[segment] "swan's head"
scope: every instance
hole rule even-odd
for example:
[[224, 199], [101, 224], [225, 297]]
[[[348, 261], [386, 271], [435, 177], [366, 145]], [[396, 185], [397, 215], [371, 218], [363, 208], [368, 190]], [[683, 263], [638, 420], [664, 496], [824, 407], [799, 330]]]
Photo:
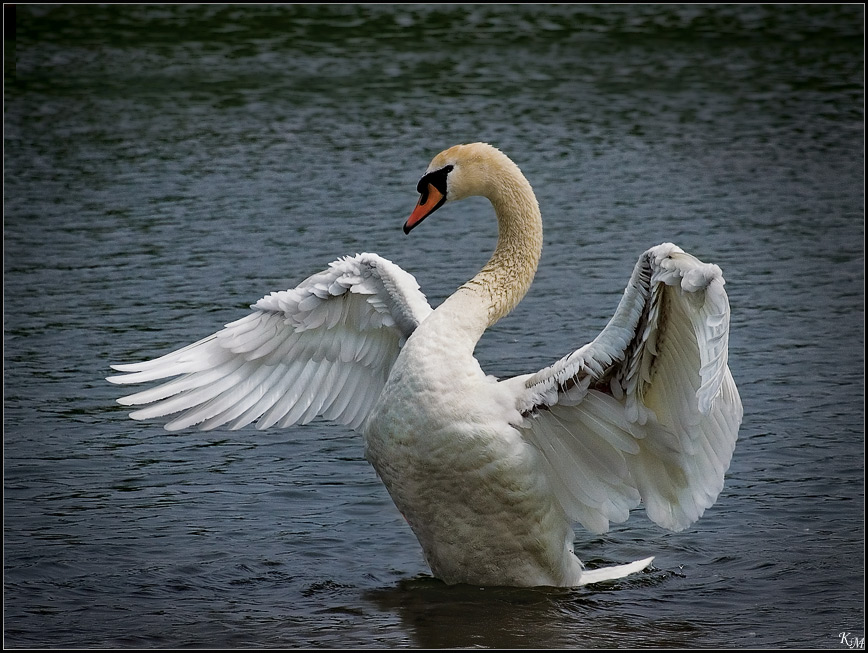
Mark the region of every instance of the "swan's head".
[[515, 164], [498, 149], [485, 143], [474, 143], [453, 146], [434, 157], [417, 186], [420, 197], [418, 203], [403, 228], [406, 234], [428, 216], [447, 202], [457, 201], [472, 196], [483, 196], [493, 199], [493, 194], [497, 187], [497, 182], [508, 172], [517, 173], [519, 177], [523, 177]]

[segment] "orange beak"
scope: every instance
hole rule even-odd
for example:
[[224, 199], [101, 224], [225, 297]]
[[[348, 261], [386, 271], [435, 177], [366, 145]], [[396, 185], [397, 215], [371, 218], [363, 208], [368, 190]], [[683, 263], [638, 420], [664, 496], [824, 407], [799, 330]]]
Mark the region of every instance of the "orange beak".
[[407, 234], [425, 218], [442, 205], [445, 199], [444, 195], [431, 184], [428, 184], [428, 192], [421, 196], [415, 208], [403, 227], [404, 233]]

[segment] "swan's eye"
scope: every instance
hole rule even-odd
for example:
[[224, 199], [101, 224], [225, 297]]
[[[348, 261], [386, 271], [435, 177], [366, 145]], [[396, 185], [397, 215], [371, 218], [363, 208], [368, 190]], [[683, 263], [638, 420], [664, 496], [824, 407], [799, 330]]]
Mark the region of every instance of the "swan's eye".
[[428, 189], [429, 184], [434, 186], [438, 190], [445, 196], [447, 193], [447, 177], [454, 167], [453, 165], [447, 165], [442, 168], [431, 172], [423, 176], [417, 184], [417, 191], [422, 196], [421, 200], [423, 204], [427, 201]]

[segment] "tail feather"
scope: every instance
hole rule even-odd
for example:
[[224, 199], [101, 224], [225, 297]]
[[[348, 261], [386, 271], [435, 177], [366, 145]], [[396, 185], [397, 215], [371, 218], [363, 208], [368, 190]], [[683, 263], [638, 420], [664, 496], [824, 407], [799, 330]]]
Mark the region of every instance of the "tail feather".
[[631, 574], [641, 571], [650, 565], [654, 558], [653, 556], [645, 559], [626, 564], [583, 571], [579, 584], [581, 586], [594, 583], [622, 578]]

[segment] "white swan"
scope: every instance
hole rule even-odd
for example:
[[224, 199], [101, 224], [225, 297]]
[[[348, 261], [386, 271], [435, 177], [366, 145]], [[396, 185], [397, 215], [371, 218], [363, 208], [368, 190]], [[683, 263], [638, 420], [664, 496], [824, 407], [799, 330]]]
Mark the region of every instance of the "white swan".
[[259, 429], [305, 423], [320, 415], [363, 431], [367, 456], [417, 536], [433, 574], [447, 583], [526, 586], [574, 586], [620, 577], [646, 567], [651, 560], [587, 571], [573, 553], [573, 521], [601, 534], [642, 501], [651, 520], [676, 532], [696, 521], [720, 494], [742, 417], [741, 400], [727, 365], [729, 305], [720, 268], [703, 263], [668, 242], [641, 255], [613, 318], [596, 339], [537, 373], [501, 380], [485, 375], [472, 353], [483, 332], [517, 305], [531, 284], [541, 254], [542, 228], [538, 204], [528, 181], [512, 161], [489, 144], [457, 145], [435, 156], [418, 185], [421, 199], [403, 229], [408, 232], [443, 204], [479, 194], [492, 201], [500, 225], [496, 250], [484, 268], [433, 312], [411, 274], [373, 253], [341, 258], [289, 291], [271, 293], [252, 306], [253, 312], [203, 340], [149, 362], [112, 366], [126, 375], [107, 379], [122, 384], [178, 378], [118, 401], [124, 405], [151, 404], [130, 414], [135, 420], [177, 414], [164, 428], [239, 428], [256, 420]]

